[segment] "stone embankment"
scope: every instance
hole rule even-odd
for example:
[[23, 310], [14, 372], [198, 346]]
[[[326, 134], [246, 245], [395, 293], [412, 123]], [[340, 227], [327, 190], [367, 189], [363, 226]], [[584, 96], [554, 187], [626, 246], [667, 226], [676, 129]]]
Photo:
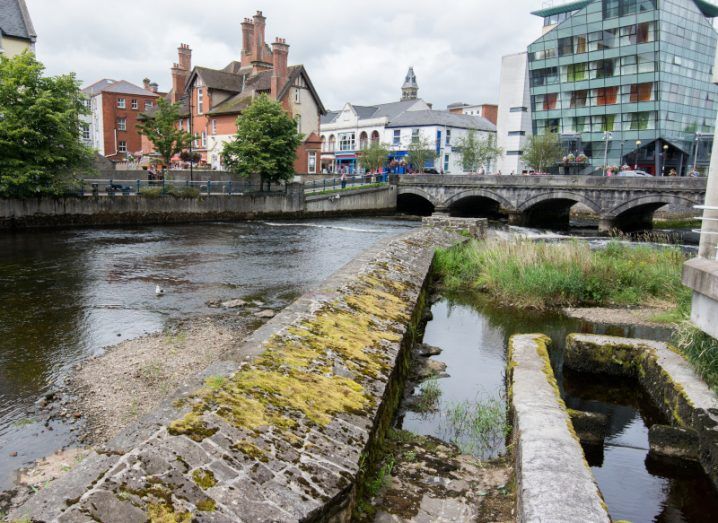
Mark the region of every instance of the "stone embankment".
[[[718, 397], [695, 373], [689, 363], [666, 344], [654, 341], [595, 335], [571, 334], [568, 338], [563, 364], [570, 369], [586, 372], [631, 377], [637, 380], [675, 427], [686, 429], [697, 437], [699, 450], [698, 454], [702, 467], [718, 489]], [[658, 450], [670, 444], [674, 446], [683, 439], [686, 455], [694, 454], [689, 450], [692, 443], [691, 435], [669, 432], [670, 438], [662, 438], [668, 442], [662, 445], [656, 441], [661, 431], [653, 430], [652, 446]], [[671, 451], [677, 455], [680, 451]]]
[[339, 271], [316, 291], [306, 294], [250, 336], [227, 360], [213, 365], [199, 377], [186, 379], [187, 384], [157, 411], [92, 454], [73, 471], [45, 489], [9, 516], [13, 519], [72, 522], [87, 521], [299, 521], [348, 520], [358, 487], [395, 412], [425, 299], [425, 286], [435, 247], [451, 245], [457, 236], [438, 229], [421, 229], [395, 239], [383, 241]]
[[510, 405], [513, 422], [513, 435], [517, 498], [517, 517], [519, 522], [532, 522], [545, 521], [571, 523], [608, 523], [610, 519], [594, 478], [585, 460], [582, 448], [572, 426], [570, 417], [560, 395], [549, 359], [547, 347], [550, 341], [545, 335], [513, 335], [509, 341], [508, 370]]

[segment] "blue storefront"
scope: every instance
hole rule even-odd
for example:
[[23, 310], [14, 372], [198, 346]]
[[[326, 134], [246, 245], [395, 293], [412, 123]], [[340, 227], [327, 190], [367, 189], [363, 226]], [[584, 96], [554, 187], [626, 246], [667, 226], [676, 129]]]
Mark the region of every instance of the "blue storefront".
[[357, 158], [356, 153], [343, 153], [337, 152], [335, 156], [336, 160], [336, 172], [341, 174], [342, 169], [346, 169], [346, 174], [352, 174], [356, 173], [357, 169]]

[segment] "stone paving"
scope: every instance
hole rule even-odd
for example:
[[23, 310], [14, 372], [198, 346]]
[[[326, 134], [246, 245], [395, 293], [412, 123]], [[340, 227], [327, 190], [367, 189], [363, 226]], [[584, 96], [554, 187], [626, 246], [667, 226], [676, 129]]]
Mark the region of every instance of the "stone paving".
[[27, 504], [10, 514], [10, 519], [65, 522], [178, 521], [220, 522], [227, 521], [307, 521], [347, 517], [366, 451], [376, 432], [403, 347], [413, 342], [412, 324], [436, 246], [449, 246], [458, 237], [442, 230], [422, 229], [382, 242], [340, 270], [319, 289], [305, 295], [251, 335], [238, 352], [246, 357], [215, 364], [201, 376], [188, 377], [187, 385], [150, 416], [87, 458], [73, 471], [33, 497]]

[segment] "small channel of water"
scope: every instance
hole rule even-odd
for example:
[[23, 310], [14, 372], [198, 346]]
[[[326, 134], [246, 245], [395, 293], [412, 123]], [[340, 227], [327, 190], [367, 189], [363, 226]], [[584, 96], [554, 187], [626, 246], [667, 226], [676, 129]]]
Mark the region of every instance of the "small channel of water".
[[[647, 428], [653, 423], [664, 422], [660, 413], [642, 393], [637, 384], [561, 373], [565, 336], [572, 332], [604, 334], [662, 340], [670, 336], [669, 330], [634, 326], [605, 325], [568, 318], [556, 313], [540, 313], [498, 308], [484, 295], [464, 293], [445, 293], [431, 308], [433, 319], [426, 324], [424, 343], [442, 348], [443, 352], [434, 358], [446, 363], [449, 376], [436, 381], [441, 393], [438, 411], [426, 413], [402, 412], [397, 421], [397, 427], [419, 434], [450, 440], [457, 435], [451, 431], [451, 412], [458, 403], [493, 400], [505, 401], [505, 382], [506, 348], [510, 335], [541, 331], [553, 340], [551, 355], [568, 407], [603, 412], [609, 416], [610, 427], [605, 447], [598, 454], [589, 452], [587, 457], [614, 519], [627, 519], [633, 523], [659, 521], [693, 522], [718, 521], [718, 503], [715, 491], [700, 467], [684, 468], [662, 464], [648, 458]], [[498, 437], [486, 448], [479, 447], [476, 454], [483, 458], [499, 456], [505, 452], [505, 441]]]

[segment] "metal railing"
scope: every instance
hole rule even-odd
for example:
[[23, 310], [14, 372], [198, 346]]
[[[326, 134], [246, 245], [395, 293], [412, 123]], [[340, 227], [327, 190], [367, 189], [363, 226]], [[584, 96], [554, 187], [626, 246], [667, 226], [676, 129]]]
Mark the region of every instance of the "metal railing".
[[388, 172], [383, 174], [371, 174], [351, 176], [345, 176], [344, 179], [338, 177], [327, 179], [309, 181], [304, 183], [304, 188], [305, 192], [316, 192], [335, 191], [350, 188], [359, 188], [367, 185], [381, 183], [387, 183], [389, 176]]
[[[165, 194], [178, 196], [193, 197], [204, 195], [239, 195], [249, 193], [261, 192], [262, 188], [259, 184], [240, 181], [224, 181], [202, 180], [196, 181], [178, 180], [111, 179], [84, 179], [67, 193], [79, 196], [129, 196], [138, 195], [157, 196]], [[270, 184], [268, 191], [265, 183], [264, 192], [286, 192], [286, 184]]]

